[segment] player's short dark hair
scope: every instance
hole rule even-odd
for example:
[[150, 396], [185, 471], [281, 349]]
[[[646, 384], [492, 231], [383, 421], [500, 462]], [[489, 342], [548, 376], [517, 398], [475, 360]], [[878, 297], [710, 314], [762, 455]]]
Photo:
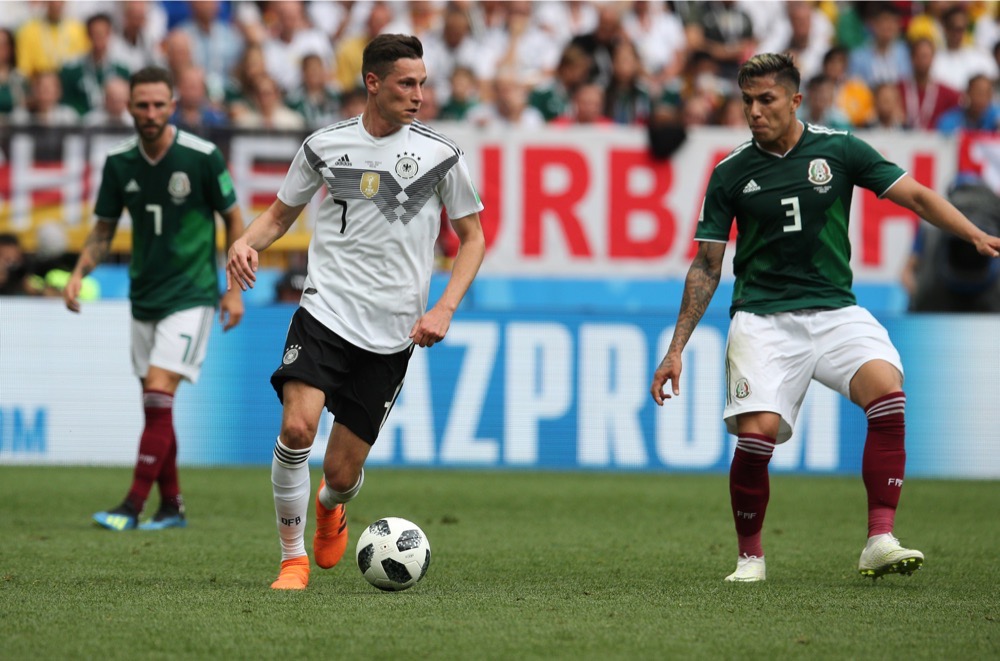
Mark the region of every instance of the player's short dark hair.
[[799, 91], [801, 76], [791, 56], [786, 54], [772, 53], [762, 53], [753, 56], [741, 65], [737, 78], [738, 86], [742, 89], [751, 79], [773, 75], [776, 81], [795, 93]]
[[396, 61], [400, 59], [423, 59], [423, 48], [419, 39], [413, 35], [393, 34], [380, 34], [370, 41], [363, 51], [362, 68], [362, 77], [366, 77], [368, 73], [373, 73], [381, 79], [386, 77], [392, 70]]
[[160, 67], [152, 66], [148, 66], [132, 74], [129, 80], [130, 91], [135, 89], [136, 85], [154, 83], [163, 83], [167, 85], [172, 95], [174, 90], [174, 83], [172, 75], [167, 69]]

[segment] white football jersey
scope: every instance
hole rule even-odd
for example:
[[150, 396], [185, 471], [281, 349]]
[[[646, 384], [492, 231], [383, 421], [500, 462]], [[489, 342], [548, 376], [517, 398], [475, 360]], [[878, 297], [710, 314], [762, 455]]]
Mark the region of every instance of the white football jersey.
[[418, 121], [382, 138], [372, 137], [364, 128], [359, 115], [312, 133], [302, 144], [277, 195], [282, 202], [292, 207], [307, 204], [321, 185], [328, 193], [321, 203], [309, 249], [307, 271], [301, 306], [327, 327], [356, 346], [381, 354], [395, 353], [410, 346], [409, 332], [425, 311], [443, 208], [452, 220], [483, 210], [461, 149], [441, 133]]

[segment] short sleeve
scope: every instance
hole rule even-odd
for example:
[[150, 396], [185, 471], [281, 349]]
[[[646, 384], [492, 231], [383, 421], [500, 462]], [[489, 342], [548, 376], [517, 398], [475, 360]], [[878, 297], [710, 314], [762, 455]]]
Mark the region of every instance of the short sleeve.
[[464, 156], [459, 155], [457, 163], [448, 172], [439, 185], [439, 193], [449, 218], [454, 219], [461, 218], [482, 211], [484, 207], [473, 183]]
[[111, 158], [107, 158], [104, 164], [101, 181], [94, 210], [94, 216], [101, 218], [116, 221], [120, 218], [124, 205], [124, 197], [121, 183], [118, 179]]
[[211, 201], [213, 209], [221, 212], [226, 211], [236, 205], [237, 201], [232, 179], [220, 150], [216, 149], [209, 155], [210, 171], [212, 180], [209, 189], [211, 193]]
[[311, 166], [307, 152], [308, 148], [307, 143], [303, 143], [293, 159], [282, 185], [277, 194], [278, 199], [290, 207], [300, 206], [308, 203], [316, 192], [324, 183], [320, 174]]
[[872, 191], [882, 198], [888, 189], [907, 173], [894, 163], [887, 160], [876, 150], [866, 142], [850, 134], [847, 137], [845, 159], [854, 184]]
[[720, 170], [716, 168], [711, 175], [698, 220], [695, 239], [701, 241], [717, 241], [726, 242], [729, 238], [734, 215], [732, 204], [725, 190]]

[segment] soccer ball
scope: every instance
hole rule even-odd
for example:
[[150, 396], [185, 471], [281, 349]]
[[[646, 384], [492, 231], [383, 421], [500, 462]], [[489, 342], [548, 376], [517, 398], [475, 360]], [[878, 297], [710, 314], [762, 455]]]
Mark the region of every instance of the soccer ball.
[[410, 588], [424, 577], [431, 559], [430, 545], [423, 531], [415, 524], [405, 519], [394, 517], [385, 517], [374, 522], [362, 532], [357, 544], [356, 557], [359, 569], [366, 580], [377, 588], [388, 591], [400, 591]]

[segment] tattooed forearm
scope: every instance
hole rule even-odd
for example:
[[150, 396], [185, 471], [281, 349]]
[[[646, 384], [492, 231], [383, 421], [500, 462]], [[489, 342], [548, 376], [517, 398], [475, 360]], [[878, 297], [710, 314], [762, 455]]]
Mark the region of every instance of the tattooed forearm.
[[668, 354], [683, 349], [706, 310], [718, 286], [721, 275], [721, 253], [724, 247], [716, 248], [715, 244], [702, 244], [687, 274], [682, 302]]
[[107, 221], [99, 220], [87, 238], [79, 259], [77, 267], [81, 274], [86, 276], [110, 254], [111, 243], [115, 230], [115, 225]]

